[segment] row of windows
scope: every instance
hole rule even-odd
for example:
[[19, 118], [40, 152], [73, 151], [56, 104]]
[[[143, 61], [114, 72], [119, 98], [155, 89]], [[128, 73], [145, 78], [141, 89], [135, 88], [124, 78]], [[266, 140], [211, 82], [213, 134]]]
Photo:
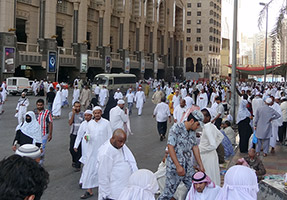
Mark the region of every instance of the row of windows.
[[217, 38], [212, 36], [209, 36], [209, 41], [211, 41], [212, 43], [212, 41], [220, 44], [220, 39]]
[[210, 52], [219, 53], [220, 49], [218, 47], [212, 46], [210, 44], [209, 49]]
[[219, 35], [221, 35], [221, 31], [218, 30], [212, 27], [210, 27], [209, 32], [212, 33]]
[[[201, 20], [200, 19], [196, 21], [197, 24], [201, 24]], [[187, 20], [187, 24], [191, 24], [191, 20]]]
[[222, 24], [217, 21], [211, 18], [210, 21], [209, 19], [210, 24], [214, 24], [216, 26], [220, 27], [221, 25]]
[[211, 0], [210, 5], [210, 7], [214, 7], [212, 8], [219, 10], [217, 11], [221, 11], [221, 10], [220, 6], [215, 3], [214, 4]]
[[219, 19], [220, 17], [220, 15], [212, 10], [210, 10], [210, 15], [215, 17]]
[[195, 51], [203, 51], [203, 46], [201, 45], [197, 46], [199, 45], [195, 45], [194, 50]]
[[[190, 8], [191, 8], [191, 3], [187, 3], [187, 7]], [[201, 7], [201, 3], [197, 3], [197, 6], [198, 8]]]

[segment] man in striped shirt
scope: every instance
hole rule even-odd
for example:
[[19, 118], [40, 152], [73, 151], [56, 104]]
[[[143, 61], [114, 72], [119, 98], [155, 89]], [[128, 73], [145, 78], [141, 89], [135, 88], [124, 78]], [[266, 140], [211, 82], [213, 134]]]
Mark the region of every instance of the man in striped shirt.
[[38, 99], [36, 103], [37, 109], [35, 110], [36, 118], [40, 125], [42, 134], [42, 149], [40, 165], [42, 165], [44, 161], [45, 149], [47, 141], [50, 142], [52, 138], [53, 124], [52, 116], [50, 111], [44, 108], [44, 100], [42, 99]]

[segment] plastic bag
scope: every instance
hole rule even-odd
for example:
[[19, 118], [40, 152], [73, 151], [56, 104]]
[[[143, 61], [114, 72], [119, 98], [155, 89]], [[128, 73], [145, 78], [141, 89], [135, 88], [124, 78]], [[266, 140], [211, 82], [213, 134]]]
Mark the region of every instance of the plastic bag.
[[253, 136], [252, 143], [257, 144], [258, 142], [258, 140], [256, 136], [256, 130], [254, 130]]

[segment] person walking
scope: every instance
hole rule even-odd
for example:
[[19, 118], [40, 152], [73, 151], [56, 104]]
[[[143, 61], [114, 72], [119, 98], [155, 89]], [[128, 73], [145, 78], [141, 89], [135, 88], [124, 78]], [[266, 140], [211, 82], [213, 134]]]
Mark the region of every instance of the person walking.
[[21, 96], [18, 101], [16, 108], [16, 113], [15, 115], [18, 119], [18, 123], [19, 125], [23, 123], [24, 119], [24, 117], [27, 111], [27, 107], [29, 106], [29, 100], [26, 96], [26, 92], [22, 92]]

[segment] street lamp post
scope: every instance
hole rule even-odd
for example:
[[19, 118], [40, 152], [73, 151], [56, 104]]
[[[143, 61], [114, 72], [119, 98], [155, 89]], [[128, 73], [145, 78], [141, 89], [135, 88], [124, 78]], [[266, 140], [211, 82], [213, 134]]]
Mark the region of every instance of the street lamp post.
[[266, 7], [266, 26], [265, 41], [265, 54], [264, 69], [264, 88], [266, 84], [266, 74], [267, 58], [267, 45], [268, 29], [268, 12], [269, 2], [268, 4], [261, 2], [260, 1], [259, 5]]

